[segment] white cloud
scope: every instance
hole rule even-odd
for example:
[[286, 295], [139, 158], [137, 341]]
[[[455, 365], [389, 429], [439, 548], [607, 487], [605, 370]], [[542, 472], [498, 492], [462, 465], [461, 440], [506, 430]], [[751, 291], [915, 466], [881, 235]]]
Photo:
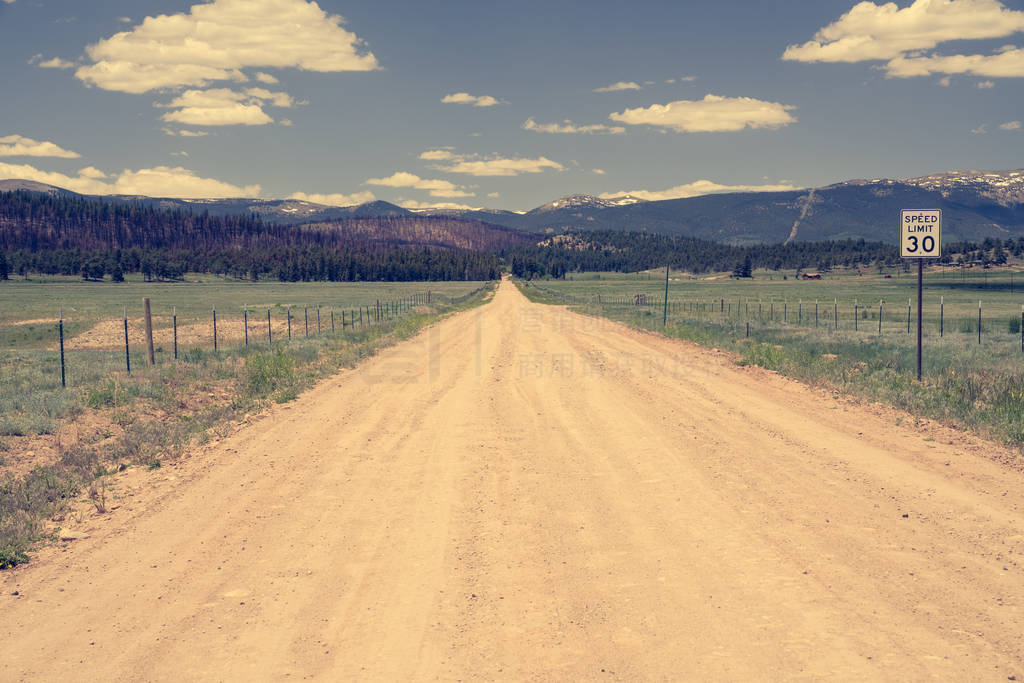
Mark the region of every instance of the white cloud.
[[176, 152], [172, 152], [171, 155], [174, 156], [184, 157], [188, 157], [189, 155], [187, 151], [180, 151]]
[[117, 20], [121, 23], [131, 23], [132, 21], [133, 20], [129, 17], [123, 16], [122, 17], [118, 17]]
[[282, 126], [286, 127], [290, 127], [294, 125], [293, 123], [294, 122], [289, 119], [281, 119], [278, 123]]
[[986, 129], [987, 124], [982, 124], [975, 128], [970, 131], [973, 134], [984, 134], [987, 132]]
[[73, 68], [76, 66], [74, 62], [64, 60], [58, 57], [55, 57], [51, 59], [37, 62], [37, 65], [42, 68], [63, 69], [68, 69]]
[[602, 169], [598, 168], [592, 169], [592, 173], [596, 175], [605, 175], [606, 171]]
[[808, 62], [855, 62], [867, 60], [890, 60], [909, 52], [931, 49], [944, 42], [954, 40], [998, 38], [1024, 30], [1024, 12], [1010, 11], [996, 0], [915, 0], [910, 6], [900, 9], [895, 2], [877, 5], [869, 1], [860, 2], [836, 21], [818, 31], [812, 40], [800, 45], [791, 45], [786, 48], [782, 59]]
[[316, 3], [303, 0], [215, 0], [193, 5], [188, 13], [148, 17], [140, 24], [87, 47], [86, 52], [93, 63], [79, 68], [75, 75], [84, 82], [104, 89], [138, 94], [156, 89], [206, 85], [217, 80], [246, 80], [242, 69], [252, 67], [290, 68], [320, 72], [367, 71], [379, 68], [372, 52], [364, 51], [362, 41], [354, 34], [342, 28], [343, 18], [325, 13]]
[[79, 176], [96, 179], [106, 178], [107, 174], [92, 166], [88, 166], [79, 170], [78, 172]]
[[612, 113], [610, 119], [631, 125], [649, 125], [684, 132], [713, 132], [738, 131], [747, 128], [777, 128], [796, 122], [795, 118], [788, 112], [795, 107], [745, 97], [729, 98], [709, 94], [702, 100], [681, 100], [662, 105], [653, 105], [647, 108], [628, 109], [621, 113]]
[[520, 126], [525, 130], [546, 133], [577, 134], [575, 133], [594, 134], [600, 133], [611, 134], [620, 134], [625, 132], [625, 128], [620, 126], [608, 126], [603, 124], [581, 125], [574, 124], [571, 120], [566, 119], [561, 123], [539, 124], [535, 122], [533, 118], [530, 118]]
[[175, 108], [176, 111], [166, 113], [161, 117], [163, 121], [194, 125], [216, 126], [225, 125], [262, 125], [273, 123], [273, 119], [263, 111], [262, 104], [264, 100], [227, 89], [187, 90], [167, 105], [154, 105], [164, 107]]
[[444, 103], [470, 104], [475, 107], [487, 107], [494, 106], [500, 103], [497, 99], [489, 95], [479, 96], [470, 95], [469, 93], [461, 92], [459, 93], [449, 94], [442, 98], [441, 102]]
[[888, 76], [903, 78], [936, 74], [966, 74], [989, 78], [1024, 77], [1024, 50], [1016, 48], [989, 55], [915, 56], [900, 56], [889, 61], [885, 67]]
[[540, 173], [549, 169], [560, 171], [565, 170], [564, 166], [545, 157], [535, 159], [494, 157], [489, 159], [478, 159], [466, 157], [455, 157], [453, 165], [440, 167], [441, 170], [477, 176], [513, 176], [525, 173]]
[[429, 150], [419, 155], [419, 158], [423, 160], [447, 160], [451, 159], [455, 156], [451, 150], [447, 149], [438, 149], [434, 150]]
[[500, 198], [500, 196], [501, 196], [499, 192], [492, 192], [487, 194], [488, 199], [489, 198]]
[[635, 82], [631, 82], [620, 81], [611, 85], [597, 88], [592, 91], [601, 93], [606, 92], [612, 92], [628, 90], [641, 90], [642, 86]]
[[254, 197], [260, 194], [260, 185], [237, 186], [213, 179], [199, 177], [193, 171], [180, 167], [159, 166], [151, 169], [141, 169], [137, 171], [125, 170], [118, 176], [115, 186], [118, 194], [138, 194], [156, 197], [200, 198], [211, 197]]
[[446, 180], [434, 179], [425, 179], [409, 172], [397, 172], [386, 178], [369, 178], [365, 184], [401, 188], [405, 187], [429, 191], [431, 196], [448, 198], [459, 197], [469, 197], [475, 195]]
[[951, 77], [947, 76], [939, 80], [939, 85], [943, 87], [949, 87], [951, 84]]
[[19, 135], [0, 136], [0, 157], [11, 156], [51, 157], [64, 158], [80, 158], [80, 154], [62, 148], [52, 142], [38, 141]]
[[280, 81], [275, 77], [273, 75], [262, 72], [256, 72], [253, 77], [258, 81], [262, 83], [269, 84], [276, 84]]
[[598, 196], [604, 199], [612, 199], [629, 196], [648, 201], [655, 201], [684, 198], [713, 194], [733, 192], [774, 192], [795, 190], [799, 189], [788, 183], [773, 185], [769, 184], [761, 185], [725, 185], [702, 179], [694, 182], [658, 191], [635, 190], [605, 193]]
[[1002, 130], [1011, 131], [1020, 130], [1022, 127], [1022, 122], [1018, 120], [1007, 122], [999, 125], [998, 128]]
[[88, 175], [69, 176], [61, 173], [44, 171], [29, 165], [19, 165], [0, 162], [0, 178], [19, 179], [30, 180], [53, 185], [84, 194], [113, 194], [113, 186]]
[[76, 177], [59, 173], [44, 171], [31, 166], [0, 163], [0, 178], [16, 178], [42, 182], [85, 194], [112, 194], [143, 195], [159, 197], [192, 198], [258, 196], [260, 189], [259, 185], [238, 186], [213, 179], [197, 176], [193, 171], [180, 167], [169, 167], [163, 166], [135, 171], [127, 169], [121, 172], [113, 182], [104, 182], [105, 174], [92, 167], [83, 168]]
[[479, 208], [466, 205], [448, 202], [435, 203], [427, 202], [422, 202], [414, 200], [400, 199], [396, 203], [402, 207], [410, 210], [427, 209], [471, 210]]
[[288, 93], [282, 92], [272, 92], [263, 88], [250, 88], [245, 90], [245, 94], [252, 98], [266, 101], [272, 106], [284, 108], [290, 108], [296, 104], [294, 100]]
[[692, 82], [698, 79], [697, 78], [696, 76], [686, 76], [679, 79], [682, 82]]
[[175, 130], [165, 127], [161, 129], [166, 135], [170, 136], [193, 137], [204, 137], [209, 135], [209, 133], [205, 131], [181, 130]]
[[989, 80], [990, 81], [982, 81], [977, 83], [977, 89], [989, 89], [994, 88], [995, 84], [994, 82]]
[[330, 194], [309, 194], [302, 192], [295, 192], [288, 196], [288, 199], [293, 199], [331, 206], [337, 206], [341, 207], [358, 205], [374, 201], [376, 199], [373, 193], [369, 191], [365, 191], [348, 195], [336, 193]]

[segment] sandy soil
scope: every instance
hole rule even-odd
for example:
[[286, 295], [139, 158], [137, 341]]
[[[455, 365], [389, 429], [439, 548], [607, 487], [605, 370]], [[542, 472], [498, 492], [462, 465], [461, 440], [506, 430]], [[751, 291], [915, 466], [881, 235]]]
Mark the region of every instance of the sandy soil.
[[1024, 593], [1024, 480], [1008, 451], [887, 409], [853, 404], [757, 369], [737, 368], [729, 356], [528, 302], [506, 282], [490, 304], [446, 320], [246, 426], [171, 469], [124, 472], [114, 513], [78, 517], [76, 531], [87, 536], [41, 552], [32, 564], [0, 575], [0, 680], [444, 679], [769, 679], [1005, 680], [1024, 677], [1021, 610]]

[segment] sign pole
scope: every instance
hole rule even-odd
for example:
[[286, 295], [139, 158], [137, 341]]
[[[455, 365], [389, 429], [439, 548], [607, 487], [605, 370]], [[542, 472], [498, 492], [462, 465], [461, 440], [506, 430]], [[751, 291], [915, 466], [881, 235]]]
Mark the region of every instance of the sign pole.
[[922, 328], [923, 306], [923, 297], [922, 293], [923, 285], [923, 259], [918, 259], [917, 316], [917, 381], [921, 383], [922, 377]]
[[[900, 216], [900, 254], [902, 258], [914, 258], [918, 263], [917, 349], [916, 372], [917, 381], [922, 382], [923, 275], [923, 258], [938, 258], [941, 254], [941, 237], [942, 213], [940, 209], [931, 209], [915, 210], [903, 209]], [[910, 306], [908, 304], [908, 333], [909, 327]], [[940, 316], [940, 337], [941, 335], [941, 314]]]

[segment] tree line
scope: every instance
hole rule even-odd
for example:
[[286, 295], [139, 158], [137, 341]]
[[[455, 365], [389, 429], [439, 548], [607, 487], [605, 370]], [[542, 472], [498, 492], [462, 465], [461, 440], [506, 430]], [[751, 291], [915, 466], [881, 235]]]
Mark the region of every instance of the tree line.
[[77, 275], [90, 279], [123, 279], [125, 273], [141, 273], [148, 279], [175, 279], [187, 272], [213, 273], [255, 279], [356, 281], [483, 280], [496, 278], [501, 265], [493, 249], [523, 243], [525, 237], [512, 230], [454, 218], [430, 216], [359, 218], [298, 226], [280, 226], [253, 216], [214, 216], [175, 209], [159, 209], [136, 203], [109, 203], [94, 199], [18, 191], [0, 193], [0, 247], [6, 272]]
[[[677, 237], [638, 232], [600, 231], [575, 231], [549, 238], [538, 245], [503, 250], [501, 254], [512, 273], [523, 278], [546, 277], [560, 278], [570, 272], [634, 272], [668, 265], [674, 269], [693, 273], [730, 272], [737, 277], [749, 277], [754, 269], [830, 272], [833, 268], [890, 268], [907, 266], [906, 260], [900, 258], [898, 246], [886, 243], [855, 240], [805, 242], [735, 246], [697, 238]], [[1005, 263], [1010, 255], [1024, 259], [1024, 237], [1017, 239], [987, 238], [980, 243], [959, 242], [943, 245], [942, 263]]]
[[[443, 216], [408, 216], [347, 219], [293, 226], [270, 224], [253, 215], [221, 216], [148, 206], [138, 203], [109, 203], [98, 199], [19, 191], [0, 193], [0, 280], [15, 274], [79, 275], [87, 279], [123, 280], [126, 273], [140, 273], [147, 279], [179, 279], [187, 272], [209, 273], [254, 280], [309, 281], [494, 280], [504, 268], [522, 278], [555, 277], [581, 271], [634, 272], [664, 266], [693, 273], [732, 272], [735, 277], [747, 277], [756, 269], [829, 272], [832, 268], [887, 268], [908, 266], [893, 244], [855, 240], [736, 246], [697, 238], [637, 232], [579, 230], [543, 237], [475, 221]], [[1024, 257], [1024, 237], [944, 244], [942, 263], [1005, 263], [1010, 256]]]

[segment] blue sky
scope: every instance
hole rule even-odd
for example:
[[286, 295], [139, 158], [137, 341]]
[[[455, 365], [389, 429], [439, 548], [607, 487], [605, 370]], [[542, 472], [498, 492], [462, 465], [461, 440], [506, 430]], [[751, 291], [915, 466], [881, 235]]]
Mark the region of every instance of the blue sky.
[[341, 205], [382, 198], [411, 208], [442, 205], [525, 210], [570, 193], [662, 199], [717, 191], [819, 186], [852, 178], [911, 177], [955, 168], [1006, 169], [1024, 167], [1024, 5], [994, 0], [922, 0], [882, 3], [821, 0], [776, 3], [701, 0], [684, 2], [522, 1], [511, 3], [323, 0], [105, 1], [0, 0], [0, 65], [5, 95], [0, 101], [0, 177], [27, 177], [82, 192], [184, 196], [294, 197]]

